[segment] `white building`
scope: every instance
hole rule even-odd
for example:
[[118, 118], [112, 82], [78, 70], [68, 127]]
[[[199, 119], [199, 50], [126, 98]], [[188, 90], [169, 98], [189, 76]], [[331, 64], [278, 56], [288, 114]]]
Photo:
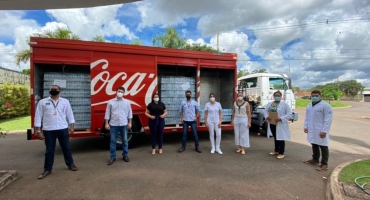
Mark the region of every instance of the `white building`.
[[7, 82], [11, 84], [15, 84], [30, 85], [30, 76], [21, 72], [5, 68], [1, 67], [0, 68], [0, 84], [3, 84]]

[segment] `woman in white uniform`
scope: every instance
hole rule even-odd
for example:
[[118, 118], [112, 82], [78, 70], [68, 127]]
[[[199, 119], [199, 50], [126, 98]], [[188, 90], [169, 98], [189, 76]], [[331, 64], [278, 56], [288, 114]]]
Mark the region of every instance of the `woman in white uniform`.
[[[215, 101], [215, 94], [211, 93], [209, 97], [210, 98], [210, 102], [206, 103], [205, 108], [205, 124], [208, 128], [210, 137], [211, 147], [212, 145], [211, 153], [215, 153], [215, 151], [219, 154], [223, 154], [220, 148], [221, 137], [221, 133], [222, 113], [222, 108], [220, 103]], [[215, 142], [215, 138], [214, 136], [216, 132], [216, 145]]]
[[[272, 136], [274, 137], [274, 143], [275, 147], [273, 152], [269, 154], [273, 156], [277, 156], [277, 159], [283, 159], [285, 150], [285, 140], [290, 140], [291, 138], [290, 136], [289, 121], [292, 117], [292, 112], [290, 106], [286, 103], [281, 100], [282, 93], [280, 91], [276, 91], [273, 95], [274, 97], [274, 101], [267, 104], [265, 108], [264, 116], [268, 123], [267, 129], [268, 127], [267, 136], [268, 138]], [[275, 119], [275, 123], [273, 124], [270, 123], [272, 119], [268, 114], [272, 112], [277, 112], [278, 117]]]
[[249, 129], [251, 126], [251, 113], [250, 106], [247, 102], [243, 100], [243, 95], [240, 91], [238, 94], [238, 100], [234, 103], [232, 115], [232, 119], [231, 124], [235, 124], [234, 125], [235, 143], [238, 147], [236, 151], [237, 153], [241, 153], [243, 156], [245, 153], [245, 148], [249, 148], [250, 147], [249, 136]]

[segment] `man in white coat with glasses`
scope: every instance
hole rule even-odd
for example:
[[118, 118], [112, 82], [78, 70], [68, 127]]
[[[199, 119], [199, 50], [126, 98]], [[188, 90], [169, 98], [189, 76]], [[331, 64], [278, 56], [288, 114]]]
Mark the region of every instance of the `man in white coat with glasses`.
[[[304, 124], [304, 131], [307, 135], [307, 142], [311, 143], [313, 152], [312, 159], [304, 161], [305, 163], [310, 164], [321, 164], [315, 169], [318, 171], [327, 170], [328, 168], [329, 148], [328, 150], [329, 142], [329, 134], [331, 126], [333, 113], [332, 108], [329, 104], [321, 100], [321, 92], [317, 90], [311, 91], [311, 98], [312, 102], [306, 108], [306, 114]], [[321, 162], [319, 162], [320, 156], [320, 149], [321, 151]]]

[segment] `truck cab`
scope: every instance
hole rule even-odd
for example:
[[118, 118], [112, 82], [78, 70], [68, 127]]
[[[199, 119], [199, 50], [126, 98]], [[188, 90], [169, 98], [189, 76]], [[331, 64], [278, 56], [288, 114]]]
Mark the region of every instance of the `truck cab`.
[[[260, 127], [265, 128], [266, 125], [264, 117], [264, 111], [265, 107], [268, 103], [273, 101], [273, 96], [274, 92], [279, 91], [283, 94], [282, 97], [282, 101], [286, 102], [291, 108], [294, 113], [296, 104], [295, 97], [293, 92], [291, 88], [291, 79], [285, 74], [259, 73], [248, 75], [238, 78], [238, 83], [237, 92], [242, 92], [248, 102], [250, 103], [252, 111], [252, 126], [256, 127], [256, 126]], [[296, 120], [297, 117], [295, 112], [292, 118]]]

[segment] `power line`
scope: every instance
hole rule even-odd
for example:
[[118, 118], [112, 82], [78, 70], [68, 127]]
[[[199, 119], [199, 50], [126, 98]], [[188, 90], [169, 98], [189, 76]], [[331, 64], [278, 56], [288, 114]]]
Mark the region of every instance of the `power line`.
[[339, 59], [352, 59], [365, 60], [370, 59], [370, 57], [321, 57], [322, 58], [318, 57], [314, 58], [297, 58], [291, 59], [293, 58], [287, 59], [282, 58], [266, 59], [239, 59], [236, 61], [273, 61], [282, 60], [287, 61], [287, 60], [291, 61], [300, 60], [322, 60]]
[[[345, 23], [364, 22], [370, 22], [370, 18], [352, 18], [354, 19], [347, 18], [349, 19], [332, 20], [328, 20], [308, 23], [297, 24], [278, 26], [267, 26], [259, 28], [255, 28], [251, 30], [245, 30], [242, 32], [249, 32], [254, 33], [252, 32], [267, 31], [271, 31], [282, 30], [288, 28], [294, 28], [307, 27], [319, 25], [326, 25], [340, 23]], [[207, 33], [202, 37], [206, 37], [213, 36], [216, 34], [214, 33]], [[234, 30], [230, 31], [221, 31], [221, 33], [228, 33], [237, 31], [238, 30]]]

